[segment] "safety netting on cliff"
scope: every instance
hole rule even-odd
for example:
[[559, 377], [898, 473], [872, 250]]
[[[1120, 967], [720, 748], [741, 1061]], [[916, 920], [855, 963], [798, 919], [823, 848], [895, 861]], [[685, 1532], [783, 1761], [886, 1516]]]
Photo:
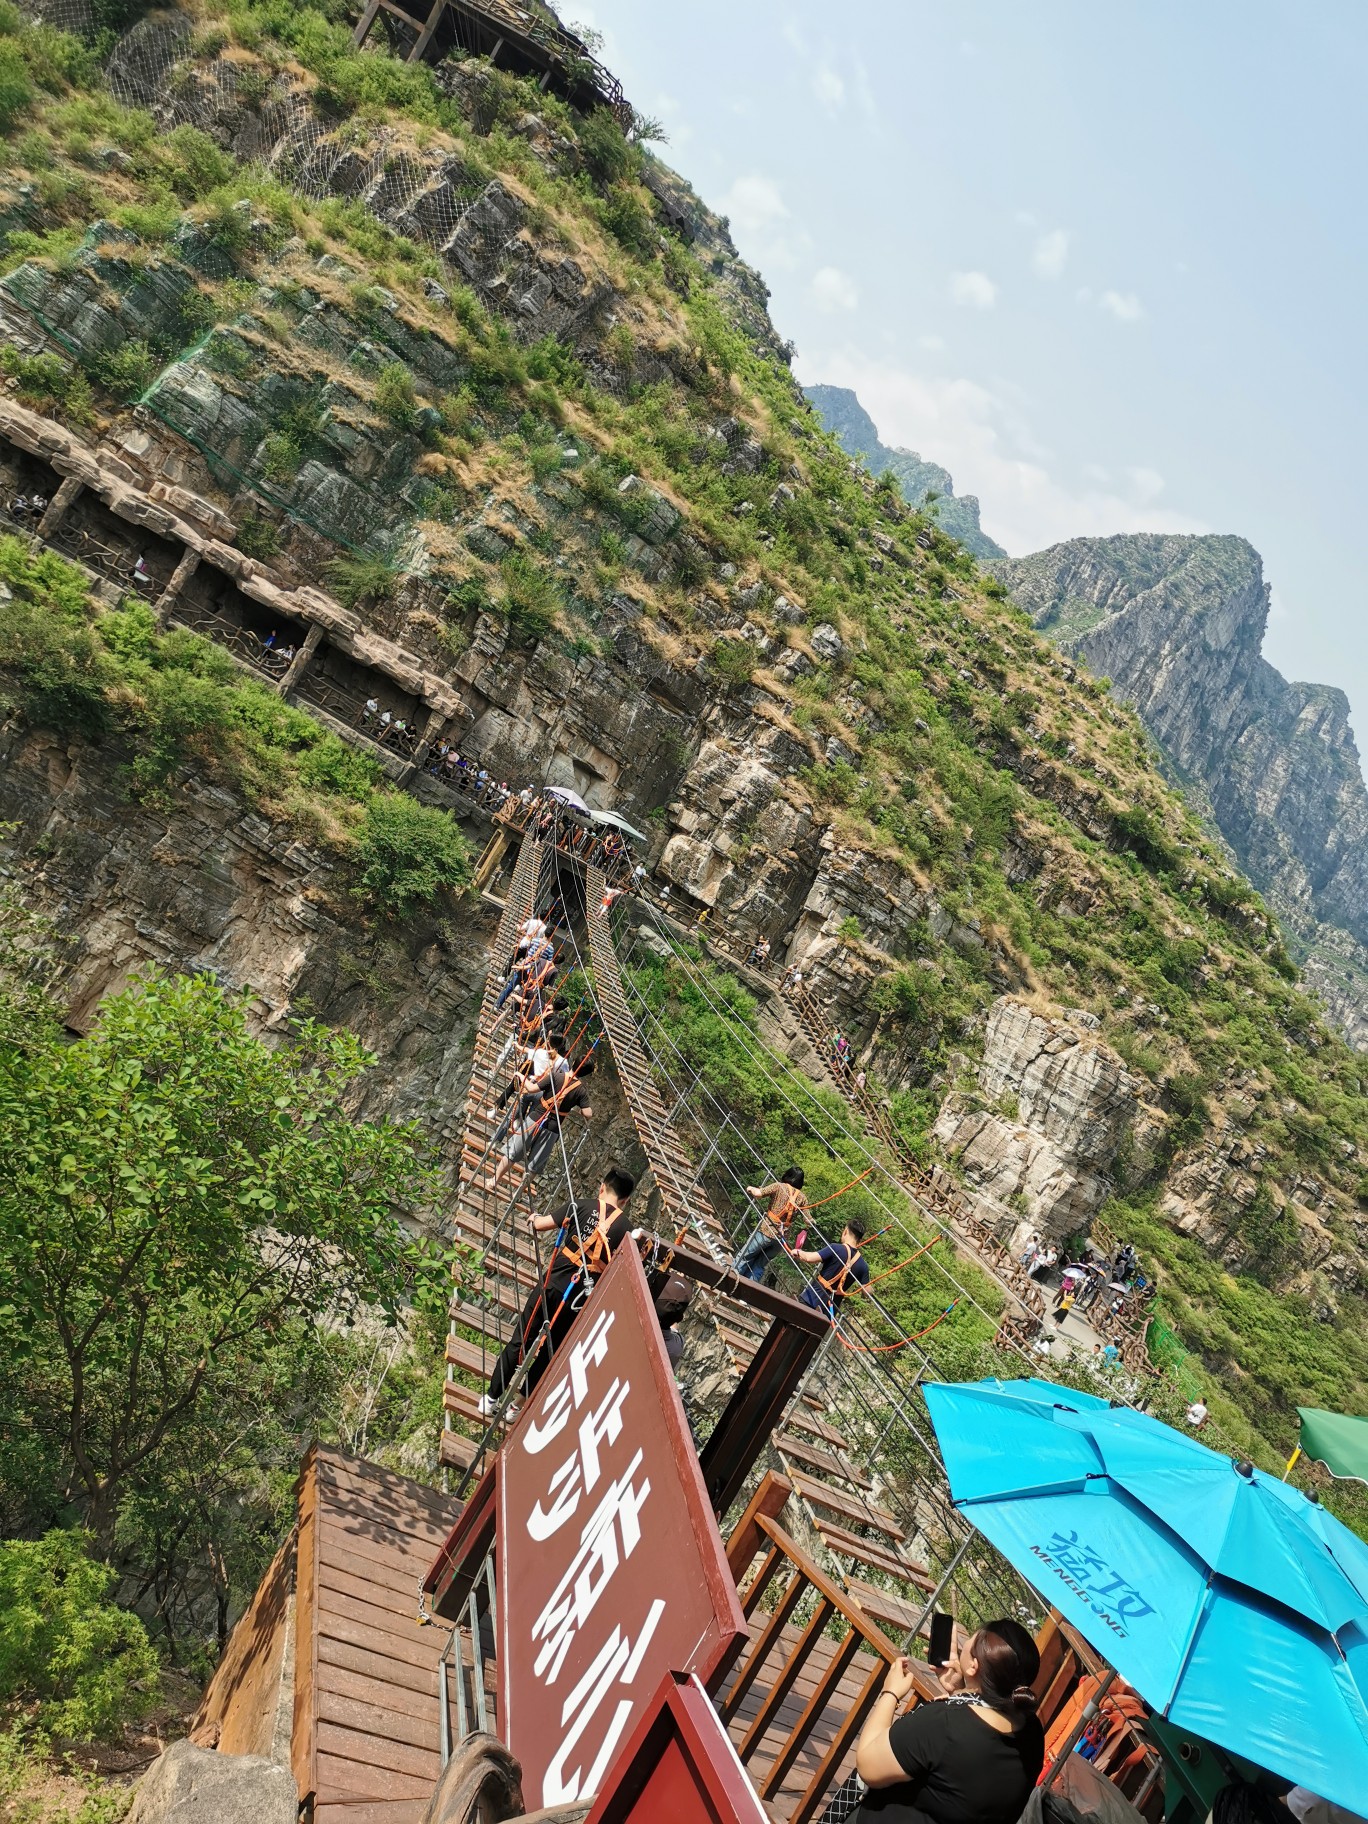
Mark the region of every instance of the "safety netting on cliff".
[[258, 61], [221, 50], [213, 55], [198, 47], [189, 22], [179, 15], [161, 15], [141, 22], [119, 41], [104, 71], [110, 93], [123, 105], [148, 111], [164, 126], [190, 125], [206, 132], [244, 161], [314, 200], [336, 199], [359, 204], [392, 230], [441, 255], [489, 183], [488, 173], [475, 169], [453, 149], [436, 146], [419, 151], [411, 128], [376, 126], [372, 120], [324, 118], [316, 105], [318, 91], [294, 73], [268, 73]]

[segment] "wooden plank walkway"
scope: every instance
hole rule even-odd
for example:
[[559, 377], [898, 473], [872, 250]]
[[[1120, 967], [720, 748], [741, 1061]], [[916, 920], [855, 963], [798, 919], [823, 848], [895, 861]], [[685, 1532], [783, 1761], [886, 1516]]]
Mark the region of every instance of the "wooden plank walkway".
[[[313, 1816], [327, 1824], [419, 1824], [440, 1769], [437, 1665], [448, 1630], [418, 1622], [418, 1587], [459, 1511], [459, 1504], [426, 1487], [342, 1451], [316, 1447], [306, 1460], [300, 1486], [293, 1770], [303, 1795], [313, 1794]], [[450, 1723], [457, 1728], [453, 1694]]]
[[666, 1218], [678, 1233], [696, 1233], [713, 1259], [726, 1260], [731, 1252], [725, 1232], [701, 1184], [699, 1172], [675, 1134], [651, 1071], [625, 998], [617, 956], [603, 904], [606, 882], [599, 868], [586, 868], [586, 917], [597, 1007], [639, 1138], [658, 1189]]

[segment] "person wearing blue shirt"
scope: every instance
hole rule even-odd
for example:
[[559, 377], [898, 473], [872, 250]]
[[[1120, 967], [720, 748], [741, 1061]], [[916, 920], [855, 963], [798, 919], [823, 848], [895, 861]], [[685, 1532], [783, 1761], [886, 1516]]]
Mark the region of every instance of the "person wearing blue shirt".
[[812, 1309], [824, 1312], [834, 1319], [840, 1302], [854, 1290], [869, 1284], [869, 1269], [858, 1248], [865, 1235], [865, 1226], [859, 1218], [852, 1218], [843, 1229], [840, 1243], [809, 1251], [799, 1250], [795, 1256], [801, 1263], [819, 1268], [815, 1280], [801, 1294], [802, 1301]]

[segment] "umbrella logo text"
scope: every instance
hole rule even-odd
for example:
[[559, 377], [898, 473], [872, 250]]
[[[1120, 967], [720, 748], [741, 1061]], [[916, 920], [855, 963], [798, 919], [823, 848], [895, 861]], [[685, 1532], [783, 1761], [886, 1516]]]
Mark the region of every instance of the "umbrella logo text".
[[1078, 1536], [1077, 1531], [1057, 1532], [1050, 1537], [1048, 1549], [1037, 1545], [1030, 1546], [1031, 1553], [1047, 1567], [1116, 1634], [1122, 1638], [1128, 1637], [1131, 1625], [1154, 1613], [1154, 1608], [1131, 1582], [1111, 1567], [1104, 1558]]

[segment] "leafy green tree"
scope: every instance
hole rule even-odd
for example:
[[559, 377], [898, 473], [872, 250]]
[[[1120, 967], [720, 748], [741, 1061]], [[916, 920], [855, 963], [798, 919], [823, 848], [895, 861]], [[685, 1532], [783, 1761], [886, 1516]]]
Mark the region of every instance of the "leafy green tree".
[[0, 1372], [22, 1417], [29, 1457], [59, 1466], [64, 1489], [106, 1549], [130, 1479], [145, 1473], [206, 1398], [234, 1384], [296, 1318], [349, 1321], [363, 1305], [394, 1315], [403, 1291], [404, 1238], [395, 1209], [425, 1189], [412, 1128], [351, 1121], [347, 1098], [368, 1057], [354, 1038], [309, 1023], [273, 1050], [247, 1029], [247, 1004], [204, 978], [152, 979], [106, 1002], [94, 1033], [79, 1042], [0, 1052]]
[[389, 912], [402, 917], [417, 903], [432, 901], [443, 889], [460, 890], [470, 882], [472, 873], [469, 847], [450, 813], [422, 805], [400, 793], [377, 793], [369, 802], [357, 836], [362, 891]]
[[157, 1698], [159, 1662], [142, 1621], [110, 1600], [117, 1573], [90, 1558], [87, 1538], [78, 1531], [58, 1529], [38, 1539], [0, 1542], [0, 1705], [25, 1707], [30, 1721], [45, 1735], [81, 1741], [99, 1738], [145, 1711]]

